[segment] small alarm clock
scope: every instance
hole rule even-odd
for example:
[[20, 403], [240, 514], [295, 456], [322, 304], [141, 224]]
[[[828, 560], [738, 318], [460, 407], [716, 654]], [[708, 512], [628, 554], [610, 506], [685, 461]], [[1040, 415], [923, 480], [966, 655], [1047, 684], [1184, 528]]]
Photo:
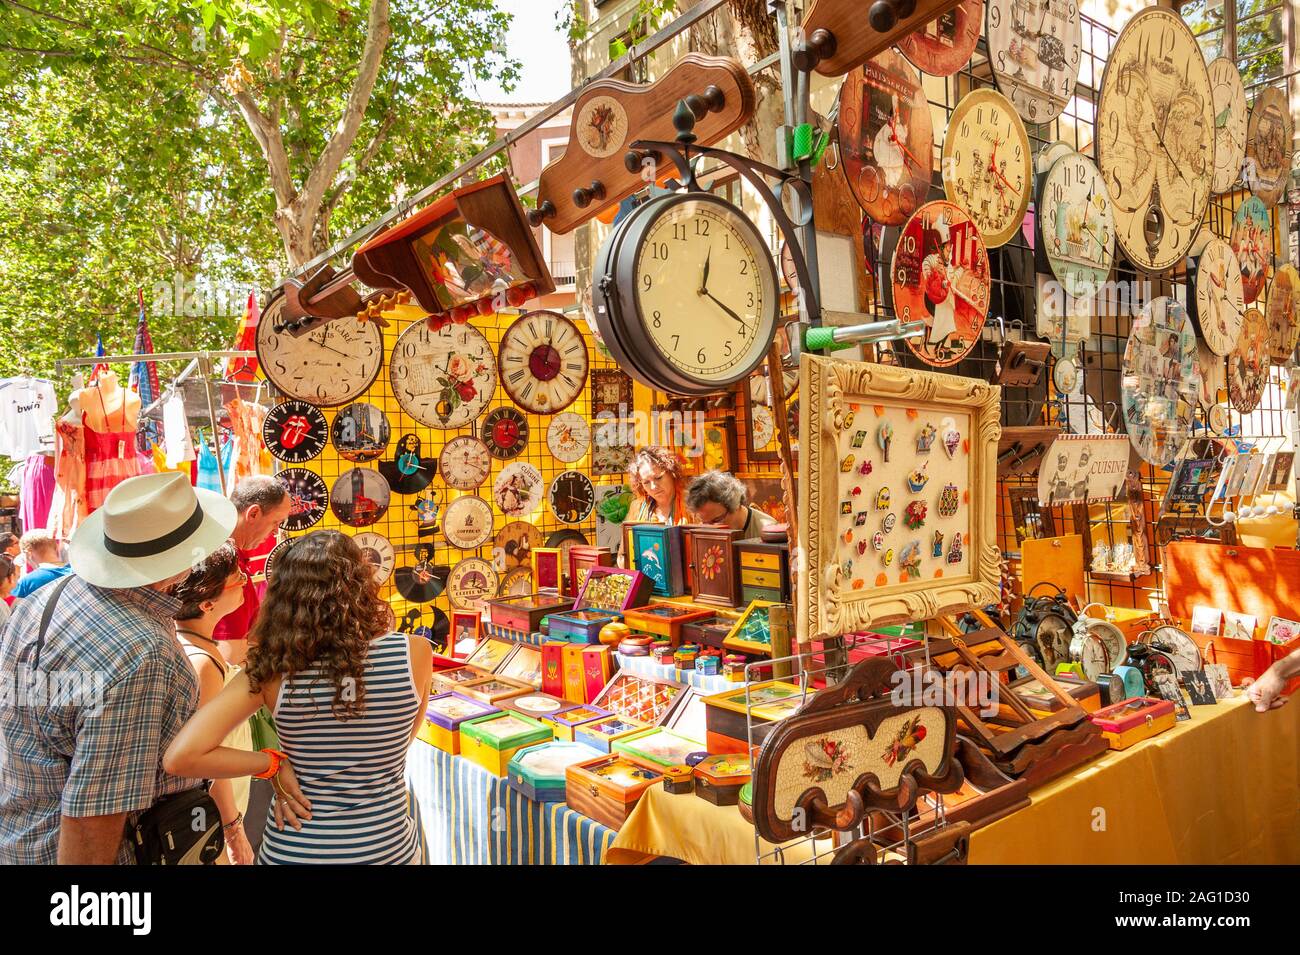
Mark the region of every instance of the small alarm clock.
[[1132, 666], [1122, 665], [1115, 668], [1113, 675], [1122, 681], [1123, 693], [1122, 699], [1142, 696], [1146, 693], [1145, 682], [1141, 670]]

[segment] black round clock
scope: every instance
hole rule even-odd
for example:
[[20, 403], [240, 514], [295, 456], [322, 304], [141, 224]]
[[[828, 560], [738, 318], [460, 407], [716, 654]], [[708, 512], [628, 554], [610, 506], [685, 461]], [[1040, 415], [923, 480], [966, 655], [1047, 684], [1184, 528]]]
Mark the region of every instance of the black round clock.
[[552, 481], [549, 491], [549, 505], [559, 521], [570, 524], [583, 523], [589, 516], [594, 506], [595, 496], [594, 488], [589, 478], [580, 471], [570, 470], [561, 473]]
[[284, 530], [292, 532], [304, 530], [319, 522], [329, 506], [329, 493], [322, 478], [316, 473], [302, 467], [290, 467], [280, 471], [275, 475], [277, 480], [286, 487], [291, 503], [290, 513], [281, 526]]
[[276, 459], [291, 464], [300, 464], [319, 456], [327, 443], [329, 430], [324, 415], [318, 407], [302, 400], [292, 399], [278, 404], [267, 413], [262, 429], [264, 442], [268, 450]]
[[438, 470], [438, 459], [421, 455], [421, 440], [415, 433], [405, 433], [398, 439], [392, 460], [379, 462], [378, 468], [395, 492], [401, 494], [417, 493], [427, 487]]
[[277, 565], [281, 557], [287, 552], [294, 542], [295, 539], [289, 538], [278, 543], [267, 555], [264, 564], [264, 576], [269, 581], [273, 577]]
[[587, 348], [582, 333], [572, 321], [553, 311], [538, 311], [521, 315], [502, 335], [497, 357], [499, 378], [510, 397], [519, 407], [536, 414], [553, 414], [569, 406], [585, 387], [588, 368]]
[[493, 457], [504, 460], [518, 456], [527, 446], [529, 430], [527, 421], [524, 415], [514, 408], [503, 407], [492, 410], [484, 417], [481, 427], [481, 438]]

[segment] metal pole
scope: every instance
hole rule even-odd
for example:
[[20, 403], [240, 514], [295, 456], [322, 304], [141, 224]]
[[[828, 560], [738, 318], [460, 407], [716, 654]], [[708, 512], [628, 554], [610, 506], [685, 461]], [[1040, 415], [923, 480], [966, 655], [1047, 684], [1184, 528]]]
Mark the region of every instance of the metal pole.
[[103, 363], [126, 363], [192, 360], [205, 356], [216, 358], [256, 358], [256, 352], [249, 350], [224, 350], [220, 351], [195, 351], [106, 356], [99, 357], [58, 359], [55, 362], [55, 373], [59, 375], [65, 367], [88, 366]]
[[227, 491], [225, 474], [221, 452], [219, 427], [211, 390], [211, 364], [208, 353], [200, 353], [198, 359], [200, 371], [202, 375], [209, 415], [213, 430], [214, 448], [221, 491], [224, 497]]

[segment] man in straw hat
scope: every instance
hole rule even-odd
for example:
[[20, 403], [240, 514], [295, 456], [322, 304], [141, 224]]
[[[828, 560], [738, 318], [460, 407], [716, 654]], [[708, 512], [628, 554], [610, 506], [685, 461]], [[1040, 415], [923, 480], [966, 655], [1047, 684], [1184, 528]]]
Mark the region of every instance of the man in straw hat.
[[236, 522], [235, 507], [220, 495], [192, 487], [182, 474], [168, 472], [131, 478], [119, 484], [78, 528], [68, 547], [73, 574], [22, 601], [0, 639], [0, 692], [10, 697], [0, 709], [0, 864], [129, 864], [134, 856], [124, 835], [126, 824], [160, 798], [196, 785], [194, 781], [168, 775], [161, 768], [162, 753], [197, 708], [197, 679], [174, 635], [173, 616], [181, 604], [168, 592], [188, 575], [191, 567], [225, 542]]

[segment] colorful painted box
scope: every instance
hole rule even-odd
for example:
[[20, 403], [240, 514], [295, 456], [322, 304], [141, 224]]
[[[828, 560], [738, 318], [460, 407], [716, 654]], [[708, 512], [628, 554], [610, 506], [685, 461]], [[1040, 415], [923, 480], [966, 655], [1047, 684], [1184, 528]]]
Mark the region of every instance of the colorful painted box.
[[653, 595], [660, 597], [675, 597], [685, 593], [685, 565], [682, 527], [659, 524], [640, 523], [623, 526], [627, 550], [636, 568], [651, 581]]
[[566, 741], [577, 741], [576, 732], [577, 728], [591, 722], [607, 718], [613, 714], [601, 707], [580, 703], [544, 719], [553, 729], [555, 738]]
[[629, 609], [624, 614], [624, 621], [633, 631], [666, 637], [674, 647], [682, 642], [682, 629], [684, 624], [694, 621], [714, 617], [716, 612], [707, 608], [693, 608], [664, 603], [653, 603], [643, 607]]
[[724, 648], [750, 654], [772, 656], [772, 641], [770, 619], [770, 610], [774, 603], [756, 600], [750, 603], [724, 640]]
[[507, 776], [510, 761], [520, 748], [552, 739], [552, 729], [538, 721], [514, 712], [499, 712], [489, 716], [467, 721], [461, 725], [461, 754], [498, 776]]
[[596, 759], [572, 764], [566, 770], [566, 801], [569, 807], [612, 829], [619, 829], [649, 786], [662, 783], [662, 773], [621, 754], [610, 754]]
[[580, 593], [590, 570], [598, 566], [615, 566], [615, 561], [611, 548], [588, 545], [574, 545], [568, 549], [568, 571], [565, 596], [575, 597]]
[[576, 703], [588, 702], [586, 695], [582, 653], [586, 645], [567, 643], [563, 651], [564, 698]]
[[633, 756], [662, 768], [686, 763], [687, 757], [694, 753], [702, 752], [699, 742], [689, 739], [663, 727], [655, 727], [639, 733], [624, 736], [612, 742], [610, 752], [622, 752]]
[[606, 718], [595, 720], [575, 726], [574, 731], [574, 740], [585, 744], [604, 753], [610, 752], [613, 743], [622, 738], [642, 732], [648, 728], [644, 723], [623, 717], [611, 715]]
[[602, 754], [580, 743], [553, 741], [521, 748], [512, 758], [508, 767], [508, 785], [529, 799], [539, 802], [556, 802], [565, 800], [566, 780], [566, 771], [569, 765], [599, 758]]
[[750, 539], [734, 544], [740, 584], [739, 602], [746, 604], [758, 600], [786, 603], [790, 602], [791, 594], [789, 563], [789, 544], [766, 543], [758, 539]]
[[604, 707], [617, 714], [656, 727], [667, 719], [687, 688], [684, 684], [675, 681], [637, 675], [624, 671], [615, 675], [594, 701], [596, 705]]
[[489, 638], [480, 643], [469, 655], [466, 659], [466, 664], [491, 673], [495, 672], [517, 645], [515, 641]]
[[599, 632], [606, 624], [622, 621], [622, 615], [615, 611], [583, 609], [548, 615], [549, 637], [554, 640], [565, 640], [569, 642], [592, 644], [599, 643]]
[[577, 705], [545, 693], [530, 693], [506, 699], [501, 705], [502, 709], [514, 711], [538, 720], [550, 726], [549, 719]]
[[613, 567], [592, 567], [575, 604], [575, 609], [602, 609], [623, 612], [632, 607], [642, 606], [648, 602], [653, 584], [639, 571]]
[[804, 701], [804, 694], [798, 685], [781, 681], [767, 681], [705, 697], [707, 734], [706, 741], [709, 753], [746, 753], [749, 745], [749, 721], [753, 723], [753, 744], [758, 745], [766, 738], [774, 725], [800, 708]]
[[688, 525], [684, 528], [685, 546], [690, 592], [695, 602], [704, 605], [733, 607], [742, 600], [735, 546], [743, 534], [743, 530], [707, 525]]
[[460, 753], [460, 727], [466, 721], [501, 712], [495, 706], [472, 699], [457, 692], [446, 692], [430, 697], [426, 707], [425, 721], [418, 733], [418, 738], [452, 755]]
[[713, 614], [707, 617], [684, 622], [681, 628], [680, 641], [718, 649], [723, 649], [723, 642], [729, 634], [735, 623], [734, 619]]
[[698, 749], [703, 750], [707, 739], [707, 708], [704, 702], [706, 696], [693, 688], [688, 687], [681, 699], [661, 725], [699, 744]]
[[542, 674], [542, 691], [557, 697], [564, 698], [564, 670], [563, 655], [567, 642], [548, 640], [541, 645], [543, 667]]
[[594, 700], [609, 680], [613, 671], [613, 662], [611, 648], [603, 645], [585, 645], [582, 649], [582, 659], [584, 686], [583, 697], [584, 701]]
[[1148, 697], [1137, 697], [1100, 709], [1091, 715], [1090, 719], [1099, 727], [1112, 750], [1122, 750], [1171, 728], [1178, 722], [1173, 701]]
[[433, 674], [432, 685], [433, 694], [445, 693], [458, 690], [466, 684], [483, 680], [491, 676], [491, 673], [474, 666], [462, 666], [451, 669], [438, 671]]
[[738, 805], [740, 790], [751, 781], [751, 761], [748, 755], [741, 754], [711, 755], [694, 766], [695, 793], [715, 805], [721, 806]]
[[494, 598], [486, 601], [489, 609], [489, 618], [492, 624], [526, 634], [537, 633], [543, 618], [552, 613], [557, 613], [569, 610], [572, 606], [572, 600], [545, 593], [536, 593], [527, 595]]
[[463, 684], [458, 691], [464, 695], [480, 701], [496, 705], [510, 698], [532, 692], [533, 688], [529, 685], [510, 680], [506, 680], [494, 675], [479, 681]]

